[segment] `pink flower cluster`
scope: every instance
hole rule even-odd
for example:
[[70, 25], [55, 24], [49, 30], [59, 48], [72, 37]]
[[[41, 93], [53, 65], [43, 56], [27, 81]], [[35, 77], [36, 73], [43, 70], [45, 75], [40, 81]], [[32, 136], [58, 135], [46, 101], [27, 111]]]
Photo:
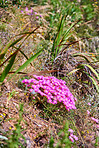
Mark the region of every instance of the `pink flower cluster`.
[[[39, 19], [37, 18], [42, 17], [41, 15], [37, 16], [37, 12], [34, 12], [33, 14], [33, 9], [31, 7], [31, 10], [28, 9], [28, 7], [26, 7], [25, 10], [27, 14], [27, 15], [31, 15], [35, 14], [36, 15], [36, 19]], [[24, 12], [25, 11], [21, 10], [21, 13], [24, 14]], [[30, 11], [30, 13], [28, 12]]]
[[49, 77], [51, 76], [45, 76], [47, 77], [34, 75], [33, 74], [34, 78], [30, 79], [26, 79], [22, 80], [22, 83], [24, 83], [28, 86], [26, 87], [30, 87], [29, 91], [31, 92], [35, 92], [40, 94], [41, 96], [45, 96], [47, 98], [47, 102], [53, 104], [57, 104], [58, 101], [63, 103], [68, 111], [70, 111], [72, 109], [76, 109], [75, 104], [76, 98], [74, 98], [68, 87], [65, 84], [66, 82], [60, 79], [60, 80], [56, 78], [53, 76]]
[[69, 138], [73, 143], [75, 139], [77, 142], [78, 138], [76, 135], [73, 135], [73, 132], [75, 132], [71, 129], [67, 130], [71, 133], [70, 134]]

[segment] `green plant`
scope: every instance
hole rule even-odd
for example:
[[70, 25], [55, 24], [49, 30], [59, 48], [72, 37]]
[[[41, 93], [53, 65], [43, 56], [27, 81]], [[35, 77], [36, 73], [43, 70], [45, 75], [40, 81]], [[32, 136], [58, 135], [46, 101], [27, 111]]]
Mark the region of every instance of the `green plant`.
[[[12, 39], [5, 47], [0, 50], [0, 66], [3, 70], [3, 71], [0, 75], [0, 82], [3, 82], [6, 77], [9, 73], [15, 73], [11, 76], [13, 76], [18, 73], [20, 73], [20, 71], [27, 67], [29, 63], [30, 64], [42, 51], [43, 50], [38, 51], [37, 53], [33, 55], [29, 58], [25, 55], [25, 53], [21, 50], [21, 46], [22, 46], [24, 41], [33, 33], [40, 27], [38, 27], [32, 31], [28, 32], [25, 32], [18, 35], [21, 35], [21, 37], [19, 37], [13, 41]], [[14, 72], [10, 72], [11, 69], [14, 64], [16, 56], [17, 56], [18, 52], [19, 52], [25, 57], [27, 61], [22, 65]], [[15, 51], [6, 58], [5, 57], [7, 53], [9, 48], [11, 48], [11, 46], [14, 50], [15, 49], [17, 50]], [[5, 63], [8, 62], [9, 60], [9, 62], [5, 67]]]
[[7, 105], [8, 103], [13, 96], [19, 92], [16, 92], [13, 88], [12, 92], [9, 92], [9, 95], [7, 101]]
[[[51, 13], [49, 13], [49, 18], [48, 18], [50, 29], [48, 38], [49, 36], [53, 41], [54, 36], [56, 33], [55, 31], [57, 26], [59, 25], [60, 15], [65, 16], [66, 16], [66, 19], [64, 23], [64, 28], [66, 28], [68, 29], [66, 25], [70, 26], [67, 24], [69, 23], [73, 24], [72, 23], [79, 20], [82, 20], [81, 23], [79, 23], [74, 27], [73, 32], [74, 30], [73, 35], [74, 39], [76, 39], [76, 40], [83, 37], [91, 37], [97, 34], [98, 33], [94, 33], [94, 30], [95, 26], [98, 26], [97, 15], [98, 9], [93, 6], [93, 1], [81, 1], [80, 4], [77, 0], [70, 2], [72, 1], [67, 1], [61, 0], [63, 1], [52, 0], [51, 3], [53, 6], [51, 10]], [[84, 12], [83, 8], [86, 8], [86, 11]], [[83, 16], [85, 13], [86, 17]], [[95, 21], [97, 23], [94, 23]], [[94, 22], [93, 21], [94, 19]]]
[[[60, 130], [59, 131], [57, 137], [58, 135], [58, 138], [57, 143], [53, 137], [52, 135], [49, 141], [49, 143], [47, 147], [52, 148], [70, 148], [72, 146], [72, 142], [71, 142], [70, 138], [69, 134], [70, 136], [69, 130], [70, 130], [74, 131], [71, 129], [69, 129], [69, 122], [67, 119], [65, 124], [64, 124], [62, 129]], [[75, 145], [75, 148], [76, 148], [76, 145], [73, 143], [73, 147]]]
[[81, 3], [81, 7], [83, 11], [83, 13], [82, 13], [85, 20], [86, 21], [88, 21], [94, 18], [95, 14], [94, 7], [94, 2], [92, 1], [85, 0], [87, 1], [82, 0]]
[[21, 123], [23, 120], [23, 105], [21, 102], [19, 105], [19, 119], [15, 122], [18, 122], [14, 125], [15, 129], [14, 130], [7, 132], [9, 133], [5, 133], [3, 134], [7, 136], [6, 137], [1, 135], [1, 137], [0, 137], [4, 142], [5, 143], [0, 142], [3, 148], [7, 147], [8, 148], [19, 148], [19, 146], [24, 147], [22, 148], [26, 147], [22, 145], [24, 144], [21, 143], [22, 138], [24, 141], [24, 143], [26, 143], [26, 139], [25, 138], [22, 134], [21, 132], [23, 131], [22, 126], [21, 128]]
[[99, 136], [97, 136], [96, 139], [95, 143], [95, 147], [97, 148], [99, 141]]
[[56, 35], [55, 36], [55, 40], [54, 38], [53, 45], [51, 51], [51, 57], [52, 61], [56, 60], [54, 59], [57, 58], [58, 55], [61, 51], [63, 47], [63, 46], [71, 35], [73, 33], [70, 32], [73, 27], [78, 23], [76, 22], [77, 23], [72, 23], [68, 29], [66, 30], [64, 30], [64, 24], [66, 20], [65, 21], [66, 17], [67, 16], [62, 16], [62, 18], [61, 19], [57, 30], [58, 30]]
[[51, 21], [52, 19], [51, 23], [55, 23], [57, 19], [58, 20], [59, 20], [60, 14], [61, 12], [62, 15], [66, 15], [67, 16], [67, 20], [69, 21], [73, 21], [72, 22], [76, 20], [77, 22], [77, 20], [82, 18], [82, 16], [81, 11], [79, 6], [78, 8], [79, 4], [78, 5], [77, 1], [74, 1], [70, 2], [72, 1], [68, 1], [60, 0], [62, 1], [56, 0], [51, 0], [51, 2], [49, 2], [53, 5], [53, 9], [50, 11], [54, 14], [51, 15]]
[[12, 134], [8, 136], [9, 140], [7, 142], [8, 147], [13, 148], [11, 147], [18, 148], [20, 144], [21, 147], [24, 147], [22, 143], [20, 142], [20, 138], [24, 139], [25, 143], [26, 142], [25, 137], [20, 133], [24, 130], [21, 130], [21, 124], [20, 126], [21, 122], [22, 120], [23, 122], [23, 116], [22, 118], [23, 112], [23, 104], [19, 104], [20, 109], [19, 110], [19, 118], [16, 124], [15, 123], [15, 127], [16, 129], [12, 131], [13, 133]]
[[93, 68], [96, 62], [97, 63], [98, 62], [96, 58], [93, 59], [88, 56], [88, 54], [80, 53], [76, 54], [73, 54], [74, 57], [81, 57], [85, 59], [87, 63], [86, 65], [85, 63], [79, 64], [77, 65], [76, 69], [75, 69], [68, 73], [68, 75], [70, 75], [77, 72], [77, 73], [81, 73], [82, 77], [82, 81], [81, 79], [82, 83], [84, 83], [88, 84], [89, 83], [85, 80], [84, 82], [83, 78], [83, 75], [85, 75], [90, 78], [88, 79], [91, 80], [91, 81], [94, 85], [96, 88], [97, 92], [99, 92], [98, 82], [99, 80], [99, 75], [97, 71], [96, 72], [95, 68]]

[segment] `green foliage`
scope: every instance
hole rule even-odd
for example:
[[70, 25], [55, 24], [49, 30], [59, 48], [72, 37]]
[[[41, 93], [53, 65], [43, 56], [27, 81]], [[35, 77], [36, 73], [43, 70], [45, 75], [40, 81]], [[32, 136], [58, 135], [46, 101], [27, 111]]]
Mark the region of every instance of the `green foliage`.
[[90, 1], [88, 0], [84, 1], [86, 0], [82, 0], [81, 2], [81, 6], [83, 9], [83, 14], [85, 21], [87, 21], [93, 19], [95, 15], [95, 10], [94, 12], [95, 5], [94, 7], [95, 0], [94, 2], [91, 0]]
[[68, 21], [70, 20], [72, 22], [76, 21], [82, 18], [82, 16], [80, 8], [79, 8], [77, 3], [75, 6], [75, 2], [70, 3], [72, 2], [68, 1], [61, 0], [63, 1], [56, 0], [52, 1], [54, 0], [51, 0], [51, 4], [53, 5], [52, 14], [50, 15], [51, 23], [52, 25], [56, 23], [57, 25], [57, 22], [55, 21], [59, 20], [60, 16], [60, 14], [63, 15], [65, 15]]
[[98, 147], [99, 141], [99, 136], [96, 136], [95, 147], [96, 148]]
[[54, 148], [54, 139], [52, 135], [49, 142], [49, 148]]
[[2, 144], [2, 147], [6, 148], [4, 147], [11, 148], [18, 148], [20, 146], [24, 148], [23, 144], [21, 142], [22, 138], [26, 144], [26, 141], [24, 136], [23, 136], [21, 132], [23, 131], [21, 125], [21, 121], [23, 121], [23, 115], [22, 117], [23, 113], [23, 104], [20, 103], [19, 106], [19, 119], [18, 119], [16, 124], [14, 125], [15, 127], [14, 131], [13, 129], [12, 132], [10, 130], [8, 135], [8, 133], [6, 133], [6, 137], [4, 136], [0, 137], [4, 140], [5, 140], [5, 143], [7, 144]]
[[55, 36], [55, 40], [54, 38], [53, 45], [51, 51], [51, 58], [53, 62], [57, 56], [61, 51], [63, 49], [62, 46], [63, 48], [62, 44], [65, 44], [68, 39], [71, 35], [72, 33], [71, 34], [71, 30], [75, 25], [77, 23], [72, 23], [68, 29], [66, 30], [64, 30], [64, 24], [66, 20], [66, 16], [62, 16], [61, 20], [60, 21], [59, 25], [57, 29], [58, 30], [56, 35]]
[[87, 21], [93, 19], [94, 15], [95, 15], [94, 8], [92, 4], [86, 4], [88, 5], [83, 5], [83, 9], [84, 11], [83, 15], [86, 22]]
[[20, 69], [19, 67], [14, 74], [13, 73], [12, 77], [19, 72], [28, 66], [28, 64], [30, 64], [37, 56], [38, 58], [38, 56], [42, 51], [41, 49], [40, 51], [36, 53], [36, 54], [32, 56], [21, 66], [20, 65]]
[[5, 78], [9, 72], [11, 68], [14, 63], [14, 62], [16, 55], [14, 55], [13, 57], [12, 55], [11, 61], [10, 59], [9, 63], [5, 68], [0, 77], [0, 82], [3, 82]]
[[[77, 32], [77, 37], [75, 38], [80, 37], [85, 37], [94, 36], [94, 35], [93, 31], [94, 33], [93, 27], [90, 27], [90, 25], [84, 22], [93, 22], [93, 20], [96, 20], [97, 20], [98, 16], [97, 13], [98, 15], [98, 7], [99, 6], [95, 7], [93, 1], [81, 1], [81, 3], [77, 2], [77, 0], [70, 2], [72, 1], [68, 1], [60, 0], [62, 1], [56, 0], [51, 0], [51, 2], [50, 2], [53, 6], [52, 10], [51, 8], [51, 13], [49, 14], [49, 18], [47, 18], [50, 24], [49, 26], [52, 28], [50, 31], [52, 34], [52, 30], [53, 30], [54, 32], [55, 28], [55, 25], [57, 28], [58, 24], [58, 23], [60, 19], [60, 15], [66, 16], [66, 19], [65, 24], [68, 24], [70, 22], [74, 22], [80, 20], [82, 20], [81, 24], [79, 23], [77, 27], [74, 28], [76, 32], [75, 31], [75, 35]], [[93, 26], [97, 26], [98, 24], [98, 22], [96, 21], [95, 22]]]
[[21, 123], [22, 120], [23, 122], [23, 116], [22, 118], [23, 110], [23, 104], [19, 104], [20, 107], [19, 112], [19, 120], [18, 120], [16, 125], [15, 123], [15, 128], [17, 129], [13, 130], [13, 134], [12, 134], [8, 136], [9, 138], [9, 140], [7, 142], [8, 147], [12, 148], [10, 147], [18, 148], [19, 146], [19, 144], [22, 148], [23, 146], [19, 140], [20, 140], [20, 138], [24, 139], [26, 143], [25, 137], [20, 133], [22, 132], [20, 123]]
[[[68, 133], [69, 126], [69, 122], [67, 119], [66, 122], [63, 127], [63, 129], [59, 130], [58, 134], [58, 138], [57, 142], [55, 142], [53, 136], [51, 136], [49, 143], [47, 147], [52, 148], [70, 148], [72, 145], [72, 143], [69, 138], [69, 131]], [[76, 148], [76, 146], [74, 143], [73, 146], [75, 145], [75, 148]]]
[[[99, 92], [98, 82], [99, 80], [99, 75], [97, 71], [93, 68], [95, 64], [95, 61], [94, 60], [98, 61], [95, 59], [90, 58], [89, 59], [88, 54], [85, 54], [80, 53], [72, 55], [75, 57], [77, 56], [79, 57], [83, 57], [86, 61], [88, 64], [80, 64], [75, 68], [77, 69], [74, 69], [70, 72], [67, 74], [70, 75], [77, 72], [77, 71], [81, 71], [80, 72], [85, 74], [89, 77], [93, 84], [96, 88], [97, 92]], [[94, 65], [92, 64], [90, 63], [94, 63]], [[85, 83], [84, 80], [83, 83]]]

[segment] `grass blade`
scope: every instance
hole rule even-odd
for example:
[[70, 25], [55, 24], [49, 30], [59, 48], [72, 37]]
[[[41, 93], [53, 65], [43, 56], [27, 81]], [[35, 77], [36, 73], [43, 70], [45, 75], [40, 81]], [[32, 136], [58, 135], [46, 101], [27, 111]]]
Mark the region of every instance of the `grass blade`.
[[20, 66], [18, 70], [12, 75], [12, 77], [19, 72], [28, 66], [28, 64], [29, 64], [43, 51], [41, 50], [34, 55], [29, 58], [24, 64]]
[[81, 64], [88, 67], [96, 76], [99, 81], [99, 75], [92, 66], [91, 66], [87, 64]]
[[68, 73], [67, 75], [70, 75], [74, 73], [80, 69], [81, 68], [76, 68], [78, 69], [75, 69]]
[[96, 88], [97, 92], [99, 92], [99, 88], [95, 80], [92, 76], [88, 75], [90, 79], [91, 79], [93, 83]]
[[4, 56], [9, 48], [12, 47], [22, 39], [27, 35], [24, 35], [20, 37], [14, 41], [11, 40], [6, 46], [3, 50], [0, 55], [0, 59], [3, 59], [4, 57]]
[[18, 53], [17, 52], [21, 49], [19, 47], [15, 52], [6, 59], [0, 66], [1, 68], [4, 64], [5, 63], [14, 55]]
[[[18, 48], [14, 46], [14, 48], [20, 51], [20, 52], [28, 61], [28, 58], [25, 53], [21, 50], [19, 50], [20, 48], [21, 44]], [[33, 65], [31, 64], [30, 62], [31, 66]]]
[[9, 72], [15, 60], [15, 58], [17, 54], [16, 54], [14, 55], [13, 55], [10, 61], [9, 62], [9, 63], [5, 68], [3, 72], [0, 77], [0, 82], [3, 82], [5, 78]]
[[62, 39], [61, 42], [63, 42], [68, 35], [69, 35], [70, 31], [73, 27], [75, 24], [74, 22], [67, 30], [64, 34]]
[[28, 35], [29, 36], [37, 30], [40, 26], [37, 27], [33, 30], [32, 31], [19, 34], [16, 36], [21, 35], [23, 35], [14, 41], [13, 40], [13, 39], [8, 43], [4, 49], [0, 49], [3, 50], [0, 55], [0, 59], [3, 59], [4, 57], [4, 56], [9, 48], [12, 47], [26, 36]]
[[40, 29], [40, 26], [37, 26], [34, 30], [26, 32], [21, 33], [16, 36], [23, 35], [25, 34], [25, 35], [34, 33], [39, 27]]
[[58, 28], [58, 31], [55, 37], [53, 44], [51, 54], [52, 54], [51, 57], [52, 55], [52, 60], [54, 60], [57, 55], [58, 51], [59, 46], [58, 48], [58, 46], [60, 42], [61, 35], [63, 30], [64, 21], [64, 17], [63, 15], [60, 21], [60, 24]]
[[[65, 39], [62, 44], [64, 44], [72, 34], [72, 33], [73, 32], [69, 33], [67, 37]], [[62, 47], [64, 47], [59, 45], [60, 49], [59, 47], [59, 54], [61, 52], [62, 54], [61, 50], [62, 52]]]
[[60, 41], [63, 30], [64, 23], [65, 17], [63, 16], [60, 23], [60, 27], [59, 25], [57, 36], [55, 42], [56, 40], [56, 44], [55, 47], [56, 45], [55, 54], [55, 59], [56, 57], [57, 56], [59, 47], [58, 46], [60, 43]]
[[74, 58], [75, 57], [79, 56], [84, 58], [88, 63], [91, 63], [92, 62], [92, 58], [91, 60], [88, 56], [81, 53], [76, 53], [78, 54], [73, 54]]

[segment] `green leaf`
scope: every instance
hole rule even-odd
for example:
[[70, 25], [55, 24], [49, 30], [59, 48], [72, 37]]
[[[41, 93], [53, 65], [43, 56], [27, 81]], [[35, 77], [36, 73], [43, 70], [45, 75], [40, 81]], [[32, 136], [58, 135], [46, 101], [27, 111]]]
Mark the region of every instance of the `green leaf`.
[[17, 48], [17, 50], [7, 58], [6, 59], [1, 65], [0, 63], [0, 67], [4, 65], [4, 63], [6, 63], [13, 55], [17, 54], [18, 51], [20, 51], [20, 48]]
[[[72, 34], [72, 33], [73, 32], [69, 33], [67, 37], [65, 37], [65, 39], [61, 42], [62, 44], [66, 43], [66, 42], [68, 39]], [[63, 45], [61, 45], [59, 49], [59, 54], [61, 52], [63, 48], [62, 49]]]
[[74, 27], [75, 23], [72, 23], [72, 24], [66, 31], [64, 35], [62, 40], [66, 40], [65, 39], [69, 34], [71, 29]]
[[35, 32], [39, 27], [40, 29], [40, 26], [37, 26], [34, 30], [30, 31], [28, 31], [18, 34], [17, 36], [22, 35], [26, 34], [25, 35], [29, 34], [30, 35]]
[[[16, 41], [11, 40], [6, 46], [3, 50], [1, 54], [0, 55], [0, 59], [1, 59], [3, 54], [5, 54], [10, 47], [12, 47], [26, 36], [28, 35], [29, 36], [37, 30], [40, 26], [37, 27], [33, 30], [29, 32], [25, 32], [17, 35], [15, 36], [21, 35], [23, 35], [15, 40]], [[1, 48], [1, 50], [2, 50], [2, 49]]]
[[54, 139], [52, 135], [49, 142], [49, 148], [54, 148], [53, 143], [54, 145]]
[[29, 58], [24, 64], [20, 66], [18, 70], [12, 75], [12, 77], [19, 72], [28, 66], [28, 64], [29, 64], [41, 53], [43, 49], [41, 50], [37, 53]]
[[88, 56], [81, 53], [76, 53], [78, 54], [73, 54], [74, 58], [75, 57], [79, 56], [84, 58], [88, 63], [91, 63], [92, 62], [92, 58], [91, 60]]
[[0, 77], [0, 82], [3, 82], [5, 78], [9, 72], [14, 62], [15, 58], [17, 54], [16, 54], [14, 55], [13, 55], [10, 61], [9, 62], [9, 63], [5, 68], [3, 72]]
[[24, 57], [28, 60], [28, 58], [24, 52], [20, 50], [20, 47], [18, 47], [18, 48], [14, 46], [15, 49], [19, 50]]
[[58, 46], [60, 42], [61, 37], [63, 30], [64, 23], [65, 17], [63, 16], [60, 23], [60, 27], [59, 25], [57, 36], [55, 42], [56, 40], [56, 44], [55, 47], [56, 45], [55, 54], [55, 59], [56, 57], [57, 56], [59, 47]]
[[63, 15], [60, 21], [59, 28], [58, 26], [58, 31], [55, 37], [52, 48], [51, 52], [52, 56], [51, 54], [52, 58], [53, 61], [56, 57], [58, 52], [58, 50], [59, 47], [58, 46], [60, 42], [60, 40], [63, 30], [64, 23], [64, 19], [65, 17]]
[[75, 69], [68, 73], [68, 75], [70, 75], [74, 73], [80, 69], [81, 68], [76, 68], [78, 69]]
[[96, 88], [97, 92], [99, 92], [99, 88], [95, 80], [92, 76], [88, 75], [92, 81], [94, 85]]
[[12, 47], [22, 39], [27, 35], [24, 35], [20, 37], [14, 41], [11, 40], [6, 46], [3, 50], [1, 54], [0, 55], [0, 59], [3, 59], [4, 57], [4, 56], [9, 48]]
[[92, 66], [91, 66], [87, 64], [81, 64], [88, 67], [89, 69], [90, 67], [90, 69], [96, 76], [99, 81], [99, 75]]

